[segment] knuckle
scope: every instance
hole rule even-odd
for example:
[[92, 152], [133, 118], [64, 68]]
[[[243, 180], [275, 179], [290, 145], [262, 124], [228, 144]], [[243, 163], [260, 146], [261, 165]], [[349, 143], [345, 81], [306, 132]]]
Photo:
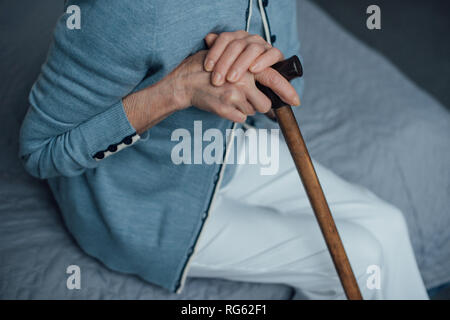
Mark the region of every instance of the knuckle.
[[229, 108], [228, 108], [224, 105], [222, 104], [218, 106], [216, 111], [218, 115], [224, 117], [228, 112]]
[[250, 36], [249, 37], [251, 41], [259, 42], [264, 41], [265, 43], [265, 41], [260, 35], [254, 34]]
[[248, 49], [252, 51], [259, 52], [264, 50], [264, 48], [259, 44], [255, 43], [251, 43], [248, 45]]
[[281, 76], [275, 70], [271, 69], [271, 70], [267, 75], [268, 81], [271, 85], [275, 87], [280, 85], [282, 82]]
[[228, 105], [233, 104], [236, 99], [237, 93], [236, 95], [236, 90], [232, 88], [230, 88], [225, 90], [222, 96], [222, 102]]
[[244, 40], [240, 39], [236, 39], [235, 41], [234, 39], [230, 45], [232, 49], [242, 49], [246, 46], [246, 42]]
[[213, 33], [208, 33], [205, 37], [205, 39], [210, 40], [214, 38], [215, 34]]
[[233, 38], [232, 34], [229, 32], [224, 32], [220, 34], [219, 38], [223, 41], [224, 41], [228, 42], [232, 40]]
[[216, 114], [223, 118], [227, 118], [229, 111], [229, 109], [222, 105], [218, 107], [215, 112], [218, 113]]
[[282, 58], [284, 57], [283, 54], [278, 48], [273, 47], [269, 50], [272, 51], [278, 58]]
[[242, 36], [248, 35], [248, 32], [244, 30], [239, 30], [235, 32], [237, 33], [235, 34]]

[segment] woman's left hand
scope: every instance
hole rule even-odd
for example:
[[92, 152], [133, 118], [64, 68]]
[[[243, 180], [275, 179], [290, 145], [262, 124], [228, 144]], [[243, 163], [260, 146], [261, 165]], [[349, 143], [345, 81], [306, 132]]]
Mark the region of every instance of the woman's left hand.
[[254, 34], [250, 34], [245, 31], [242, 30], [234, 32], [225, 32], [218, 35], [210, 32], [205, 38], [206, 43], [210, 49], [205, 60], [204, 66], [206, 71], [212, 72], [212, 83], [218, 86], [222, 85], [225, 81], [236, 82], [248, 71], [253, 73], [257, 73], [284, 59], [283, 55], [279, 49], [273, 47], [260, 36]]
[[286, 103], [297, 106], [301, 104], [295, 89], [287, 80], [276, 71], [269, 67], [285, 58], [281, 51], [273, 47], [260, 36], [247, 33], [248, 32], [242, 30], [234, 32], [224, 32], [219, 35], [211, 33], [205, 37], [205, 41], [209, 49], [204, 61], [204, 69], [211, 73], [211, 83], [216, 86], [221, 86], [227, 82], [234, 83], [238, 82], [248, 71], [254, 74], [259, 81], [263, 81], [265, 85], [269, 87]]

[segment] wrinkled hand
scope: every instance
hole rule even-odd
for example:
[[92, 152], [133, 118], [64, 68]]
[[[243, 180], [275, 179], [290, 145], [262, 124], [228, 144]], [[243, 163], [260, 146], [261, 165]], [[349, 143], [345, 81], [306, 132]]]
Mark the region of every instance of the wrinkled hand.
[[247, 115], [253, 115], [257, 112], [265, 113], [271, 109], [271, 101], [256, 87], [255, 80], [267, 85], [272, 81], [273, 73], [269, 71], [255, 75], [247, 71], [243, 75], [237, 82], [232, 83], [228, 82], [220, 86], [215, 86], [210, 83], [210, 73], [205, 71], [203, 67], [203, 63], [208, 51], [200, 51], [184, 60], [176, 69], [170, 73], [165, 81], [171, 84], [171, 91], [177, 98], [177, 103], [180, 109], [185, 108], [192, 105], [203, 110], [214, 113], [224, 118], [237, 122], [245, 122]]
[[[253, 35], [241, 30], [234, 32], [224, 32], [219, 35], [211, 33], [205, 37], [205, 41], [209, 48], [210, 48], [204, 60], [204, 70], [211, 72], [211, 83], [216, 86], [223, 86], [226, 82], [237, 83], [249, 71], [256, 75], [258, 81], [272, 89], [282, 100], [290, 105], [300, 105], [300, 100], [295, 90], [289, 82], [277, 72], [269, 67], [285, 58], [280, 51], [269, 44], [259, 35]], [[258, 79], [262, 77], [264, 84]]]

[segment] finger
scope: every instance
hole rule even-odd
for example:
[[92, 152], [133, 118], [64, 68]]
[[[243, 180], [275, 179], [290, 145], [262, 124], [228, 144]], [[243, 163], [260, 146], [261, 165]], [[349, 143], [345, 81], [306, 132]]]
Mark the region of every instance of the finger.
[[296, 106], [300, 106], [300, 100], [298, 95], [294, 87], [282, 76], [277, 71], [272, 68], [266, 68], [265, 70], [255, 75], [255, 80], [267, 87], [271, 89], [286, 103], [290, 105]]
[[238, 58], [240, 55], [246, 48], [248, 44], [245, 39], [237, 39], [228, 44], [228, 45], [215, 65], [212, 76], [212, 83], [217, 86], [222, 85], [225, 81], [225, 77], [227, 74], [229, 69], [232, 65]]
[[234, 104], [227, 104], [213, 96], [205, 96], [204, 101], [209, 107], [207, 110], [214, 113], [223, 118], [236, 122], [245, 122], [247, 116], [238, 109], [236, 107]]
[[264, 44], [258, 43], [250, 43], [234, 62], [227, 73], [227, 80], [231, 82], [235, 82], [239, 80], [247, 71], [252, 63], [260, 56], [270, 48], [270, 46], [268, 43]]
[[256, 114], [256, 110], [252, 104], [248, 101], [245, 99], [241, 101], [240, 100], [239, 104], [236, 104], [237, 108], [247, 115], [254, 115]]
[[278, 62], [284, 59], [284, 57], [281, 51], [276, 48], [272, 47], [263, 54], [258, 57], [251, 65], [249, 69], [252, 73], [256, 73], [260, 72]]
[[213, 33], [209, 33], [205, 38], [205, 42], [208, 48], [211, 48], [213, 45], [215, 41], [218, 37], [218, 34]]
[[217, 106], [217, 108], [215, 108], [217, 115], [218, 115], [223, 118], [236, 122], [242, 123], [246, 121], [247, 117], [247, 116], [234, 106], [230, 105], [222, 105], [224, 104]]
[[246, 95], [247, 99], [255, 109], [259, 112], [264, 113], [268, 112], [271, 108], [272, 104], [270, 99], [255, 86], [253, 86], [255, 87], [246, 91]]
[[255, 114], [255, 110], [252, 105], [248, 102], [245, 94], [238, 90], [232, 89], [231, 88], [226, 91], [225, 91], [221, 97], [223, 104], [228, 105], [233, 105], [237, 108], [243, 113], [247, 115], [253, 115]]
[[210, 49], [205, 59], [205, 65], [204, 63], [205, 70], [209, 72], [213, 70], [214, 66], [221, 56], [223, 52], [226, 48], [230, 42], [236, 39], [240, 39], [245, 37], [247, 33], [244, 31], [240, 32], [225, 32], [220, 34], [214, 42], [214, 45]]

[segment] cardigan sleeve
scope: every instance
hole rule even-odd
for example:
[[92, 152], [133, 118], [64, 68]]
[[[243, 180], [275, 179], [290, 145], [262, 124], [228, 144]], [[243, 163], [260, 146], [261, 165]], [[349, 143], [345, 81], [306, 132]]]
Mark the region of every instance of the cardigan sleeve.
[[[125, 1], [113, 0], [100, 0], [96, 1], [79, 1], [81, 16], [81, 29], [69, 29], [65, 23], [71, 14], [66, 13], [61, 16], [56, 26], [51, 47], [38, 79], [33, 86], [29, 98], [30, 106], [21, 127], [19, 156], [28, 172], [38, 178], [49, 178], [59, 176], [72, 176], [81, 174], [87, 169], [100, 165], [101, 160], [133, 144], [140, 138], [128, 120], [123, 107], [122, 98], [134, 90], [145, 76], [151, 62], [151, 33], [145, 31], [151, 17], [142, 15], [137, 6], [128, 6]], [[141, 41], [139, 31], [144, 31], [146, 37], [148, 41]], [[68, 6], [78, 1], [69, 1]]]

